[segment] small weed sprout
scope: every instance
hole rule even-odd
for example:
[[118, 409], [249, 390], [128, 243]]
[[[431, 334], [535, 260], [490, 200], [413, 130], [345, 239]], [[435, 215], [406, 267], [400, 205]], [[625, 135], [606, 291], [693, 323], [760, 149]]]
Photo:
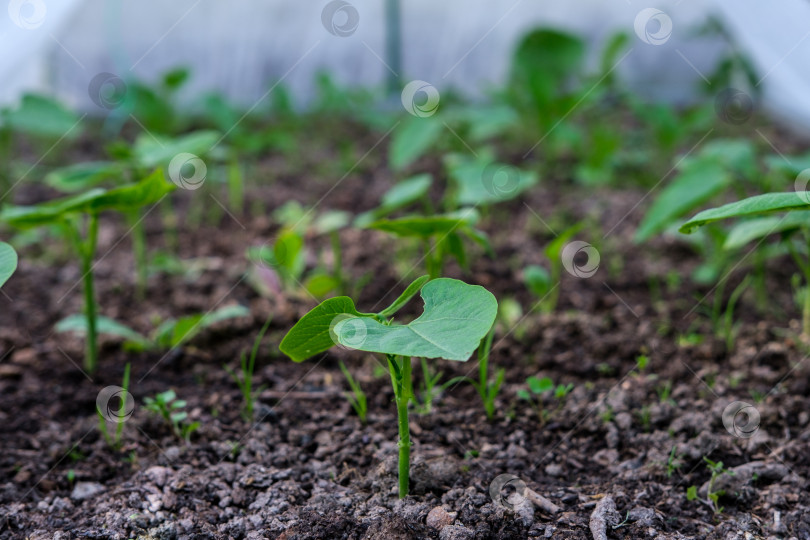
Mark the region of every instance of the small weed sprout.
[[121, 447], [121, 442], [124, 423], [128, 417], [127, 412], [127, 400], [124, 398], [128, 395], [130, 378], [130, 363], [127, 363], [124, 370], [121, 388], [123, 389], [121, 403], [114, 420], [115, 428], [114, 432], [111, 434], [108, 428], [108, 420], [101, 409], [97, 406], [97, 414], [99, 422], [99, 428], [108, 446], [114, 450], [119, 450]]
[[200, 422], [187, 422], [188, 414], [184, 409], [186, 406], [186, 400], [178, 400], [174, 390], [170, 390], [156, 394], [154, 398], [150, 397], [144, 397], [145, 409], [159, 416], [171, 427], [174, 434], [180, 439], [188, 443], [193, 432], [197, 430], [200, 426]]
[[[518, 391], [518, 397], [523, 400], [527, 401], [530, 405], [537, 413], [542, 423], [546, 423], [552, 415], [558, 411], [563, 407], [565, 399], [573, 388], [573, 383], [567, 385], [557, 384], [556, 387], [551, 378], [547, 377], [540, 378], [531, 376], [526, 381], [530, 391], [522, 389]], [[544, 408], [542, 401], [543, 396], [550, 393], [557, 402], [557, 408], [553, 411]]]
[[342, 361], [340, 361], [339, 366], [352, 391], [345, 394], [351, 406], [355, 411], [363, 424], [367, 424], [367, 397], [365, 393], [362, 389], [359, 383], [351, 374]]
[[712, 507], [715, 514], [721, 514], [723, 511], [723, 507], [719, 505], [719, 499], [725, 494], [725, 490], [714, 490], [714, 486], [717, 479], [726, 474], [733, 475], [734, 472], [724, 468], [723, 462], [721, 461], [715, 462], [704, 456], [704, 460], [706, 463], [711, 475], [707, 488], [707, 493], [708, 501]]
[[253, 346], [249, 355], [246, 355], [243, 351], [240, 357], [240, 371], [241, 377], [232, 369], [226, 365], [223, 366], [226, 371], [232, 378], [239, 388], [243, 398], [243, 403], [241, 413], [242, 418], [248, 422], [252, 420], [255, 406], [256, 394], [260, 393], [264, 387], [253, 389], [253, 379], [255, 368], [255, 363], [261, 341], [266, 333], [272, 321], [272, 314], [267, 319], [254, 341]]

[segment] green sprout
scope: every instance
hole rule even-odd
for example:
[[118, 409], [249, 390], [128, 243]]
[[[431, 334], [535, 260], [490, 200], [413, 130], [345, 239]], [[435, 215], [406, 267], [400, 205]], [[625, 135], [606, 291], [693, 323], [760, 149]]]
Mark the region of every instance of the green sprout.
[[341, 371], [349, 384], [351, 389], [351, 393], [347, 392], [346, 396], [351, 406], [355, 411], [360, 419], [362, 424], [366, 425], [367, 419], [367, 397], [365, 393], [362, 389], [359, 383], [351, 374], [342, 361], [340, 361], [339, 364]]
[[174, 390], [169, 390], [164, 392], [156, 394], [154, 398], [150, 397], [144, 397], [145, 409], [161, 417], [167, 424], [171, 426], [173, 433], [179, 438], [187, 443], [190, 441], [191, 434], [200, 427], [200, 422], [187, 422], [188, 414], [184, 409], [186, 406], [186, 400], [178, 400]]
[[109, 407], [103, 412], [97, 403], [97, 414], [99, 422], [99, 428], [108, 446], [114, 450], [120, 449], [123, 429], [123, 426], [131, 411], [127, 411], [127, 397], [129, 392], [130, 372], [130, 363], [126, 363], [122, 381], [120, 399], [120, 406], [118, 410], [113, 412], [115, 430], [111, 435], [108, 425], [109, 418], [105, 415], [110, 415]]
[[[567, 385], [557, 384], [556, 387], [551, 378], [547, 377], [540, 378], [533, 376], [526, 379], [526, 383], [529, 389], [528, 391], [523, 389], [519, 390], [517, 394], [520, 399], [527, 401], [530, 405], [537, 413], [542, 423], [547, 422], [553, 413], [561, 409], [567, 396], [573, 388], [573, 383]], [[544, 395], [552, 395], [557, 403], [557, 408], [553, 412], [543, 407], [542, 399]]]
[[98, 364], [97, 345], [97, 306], [94, 290], [94, 265], [99, 225], [99, 215], [104, 211], [110, 210], [126, 213], [160, 201], [176, 187], [166, 181], [162, 170], [157, 170], [139, 182], [112, 189], [94, 188], [81, 194], [38, 204], [34, 206], [7, 206], [0, 211], [0, 221], [18, 228], [33, 228], [55, 224], [62, 226], [68, 234], [74, 248], [80, 259], [84, 296], [86, 327], [86, 350], [84, 365], [89, 372], [95, 372]]
[[242, 416], [245, 421], [251, 421], [253, 417], [253, 413], [256, 399], [256, 395], [262, 391], [263, 387], [253, 389], [253, 379], [255, 367], [255, 363], [261, 341], [266, 333], [272, 321], [272, 313], [267, 319], [255, 339], [249, 356], [242, 352], [240, 359], [240, 369], [241, 377], [232, 369], [225, 364], [224, 368], [237, 384], [243, 397]]
[[[407, 496], [409, 488], [410, 437], [408, 421], [408, 405], [414, 398], [412, 383], [412, 358], [439, 358], [458, 361], [467, 361], [494, 324], [497, 313], [497, 301], [493, 295], [481, 286], [467, 284], [455, 279], [441, 278], [430, 281], [427, 275], [413, 281], [392, 304], [378, 313], [362, 313], [357, 311], [351, 297], [337, 297], [326, 300], [314, 308], [298, 321], [282, 340], [279, 349], [297, 363], [326, 351], [335, 344], [357, 350], [385, 354], [387, 361], [397, 409], [399, 438], [399, 498]], [[424, 302], [424, 312], [408, 324], [395, 324], [391, 317], [419, 292]]]

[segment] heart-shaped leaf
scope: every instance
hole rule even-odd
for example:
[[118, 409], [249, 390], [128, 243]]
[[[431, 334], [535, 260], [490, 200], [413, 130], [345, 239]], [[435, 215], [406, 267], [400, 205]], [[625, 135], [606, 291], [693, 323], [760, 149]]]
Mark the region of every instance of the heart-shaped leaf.
[[423, 315], [406, 325], [385, 325], [370, 317], [346, 317], [335, 324], [333, 334], [338, 343], [347, 347], [365, 351], [405, 356], [466, 361], [477, 348], [481, 340], [491, 328], [497, 314], [497, 302], [494, 296], [483, 287], [448, 278], [440, 278], [429, 282], [422, 288], [421, 295], [425, 303]]

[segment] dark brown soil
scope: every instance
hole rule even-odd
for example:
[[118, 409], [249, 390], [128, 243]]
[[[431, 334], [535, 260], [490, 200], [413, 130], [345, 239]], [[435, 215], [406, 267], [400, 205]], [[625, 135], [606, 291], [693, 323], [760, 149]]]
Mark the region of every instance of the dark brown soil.
[[[530, 197], [489, 210], [482, 226], [492, 237], [497, 257], [476, 256], [468, 273], [451, 264], [448, 274], [487, 286], [500, 299], [516, 297], [528, 314], [516, 325], [499, 324], [491, 362], [507, 371], [493, 422], [487, 421], [475, 389], [464, 383], [443, 391], [429, 414], [412, 413], [412, 495], [401, 501], [396, 496], [396, 423], [389, 378], [372, 356], [337, 349], [303, 364], [294, 364], [277, 351], [281, 335], [315, 302], [298, 296], [261, 297], [247, 282], [245, 248], [270, 240], [276, 231], [268, 212], [291, 198], [354, 212], [371, 208], [393, 179], [378, 166], [385, 154], [375, 151], [341, 181], [319, 182], [305, 173], [306, 162], [294, 171], [274, 157], [254, 172], [273, 186], [251, 190], [252, 210], [235, 218], [218, 211], [212, 190], [175, 194], [181, 220], [179, 256], [203, 265], [199, 276], [154, 275], [144, 302], [136, 300], [127, 227], [110, 216], [103, 221], [96, 283], [102, 312], [147, 334], [156, 320], [238, 303], [250, 308], [251, 316], [222, 323], [180, 350], [164, 353], [126, 353], [115, 340], [103, 338], [100, 372], [90, 376], [81, 370], [82, 340], [53, 331], [54, 322], [81, 309], [78, 267], [54, 243], [22, 249], [21, 266], [0, 297], [0, 538], [232, 539], [592, 538], [589, 521], [602, 500], [615, 500], [616, 513], [608, 513], [608, 538], [810, 538], [810, 452], [807, 348], [797, 337], [797, 312], [788, 286], [792, 266], [785, 260], [774, 261], [767, 282], [771, 302], [783, 313], [757, 312], [752, 294], [744, 296], [734, 317], [741, 325], [730, 351], [696, 306], [711, 289], [694, 286], [687, 276], [701, 261], [686, 245], [667, 238], [639, 247], [629, 241], [644, 205], [633, 211], [644, 190], [600, 191], [547, 180]], [[577, 236], [599, 248], [602, 263], [596, 275], [583, 280], [563, 273], [559, 308], [551, 315], [528, 312], [535, 301], [524, 288], [520, 271], [526, 264], [543, 262], [542, 249], [554, 236], [538, 216], [556, 232], [584, 217], [592, 224]], [[372, 231], [343, 231], [344, 261], [351, 276], [372, 276], [357, 304], [367, 310], [391, 300], [420, 269], [401, 275], [411, 263], [390, 238]], [[125, 427], [121, 451], [111, 451], [100, 434], [94, 403], [101, 388], [120, 384], [125, 362], [132, 362], [132, 392], [138, 405]], [[256, 385], [264, 385], [253, 422], [240, 418], [241, 396], [222, 364], [236, 368], [268, 314], [273, 322], [260, 350]], [[142, 407], [143, 398], [173, 388], [200, 427], [187, 445]], [[502, 474], [514, 475], [562, 509], [552, 516], [525, 501], [502, 505], [490, 495], [490, 484]], [[574, 386], [565, 401], [544, 400], [544, 417], [515, 395], [532, 374]], [[723, 426], [722, 413], [735, 400], [749, 403], [759, 412], [760, 425], [751, 438], [736, 437]], [[342, 394], [349, 388], [337, 366], [344, 358], [369, 396], [369, 424], [362, 425]], [[719, 514], [706, 501], [705, 485], [711, 476], [704, 457], [731, 469], [715, 483], [725, 489]], [[436, 363], [444, 379], [478, 372], [475, 359], [465, 363]], [[163, 244], [159, 211], [147, 220], [150, 245], [157, 251]], [[199, 225], [185, 223], [193, 197], [203, 197], [207, 215]], [[452, 523], [439, 530], [428, 525], [427, 514], [438, 506], [449, 512]], [[308, 246], [312, 261], [328, 241], [314, 237]], [[18, 201], [36, 200], [43, 192], [33, 188], [18, 193]], [[650, 357], [646, 370], [636, 366], [639, 355]], [[698, 500], [687, 500], [688, 487], [698, 487]]]

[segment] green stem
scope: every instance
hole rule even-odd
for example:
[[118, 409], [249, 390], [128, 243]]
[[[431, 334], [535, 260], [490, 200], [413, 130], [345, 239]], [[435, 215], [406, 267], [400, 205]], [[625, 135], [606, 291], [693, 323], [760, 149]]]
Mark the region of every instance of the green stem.
[[337, 284], [338, 292], [342, 295], [346, 294], [342, 272], [342, 252], [339, 234], [338, 231], [332, 231], [330, 234], [331, 245], [333, 254], [333, 277]]
[[243, 175], [238, 161], [234, 159], [230, 163], [228, 167], [227, 181], [228, 189], [228, 200], [231, 211], [239, 215], [243, 214], [244, 202], [244, 196]]
[[143, 299], [146, 291], [147, 277], [147, 265], [146, 242], [145, 231], [143, 222], [140, 218], [140, 211], [136, 210], [128, 214], [129, 221], [131, 225], [133, 253], [136, 271], [136, 295], [139, 300]]
[[97, 214], [90, 214], [87, 232], [87, 238], [83, 246], [79, 245], [82, 268], [85, 310], [85, 315], [87, 320], [86, 349], [84, 364], [89, 373], [95, 373], [98, 364], [97, 349], [97, 334], [96, 325], [97, 319], [94, 289], [94, 278], [92, 266], [95, 254], [98, 229], [98, 218]]
[[177, 255], [179, 250], [179, 239], [177, 227], [177, 215], [170, 196], [166, 197], [160, 205], [164, 232], [164, 241], [167, 252], [173, 255]]
[[387, 355], [397, 408], [399, 437], [398, 447], [399, 451], [398, 473], [399, 477], [399, 497], [403, 498], [408, 495], [409, 487], [409, 479], [410, 439], [408, 417], [408, 404], [412, 395], [411, 368], [411, 357], [402, 357], [398, 363], [396, 355]]

